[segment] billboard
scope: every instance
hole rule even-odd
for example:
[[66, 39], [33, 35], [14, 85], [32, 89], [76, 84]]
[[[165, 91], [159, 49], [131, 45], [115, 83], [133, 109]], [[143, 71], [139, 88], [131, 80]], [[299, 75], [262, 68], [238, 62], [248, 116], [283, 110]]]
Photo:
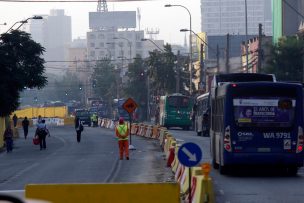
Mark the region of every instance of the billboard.
[[125, 28], [136, 28], [136, 11], [115, 11], [111, 12], [90, 12], [89, 15], [89, 28], [92, 29], [96, 29], [108, 27]]

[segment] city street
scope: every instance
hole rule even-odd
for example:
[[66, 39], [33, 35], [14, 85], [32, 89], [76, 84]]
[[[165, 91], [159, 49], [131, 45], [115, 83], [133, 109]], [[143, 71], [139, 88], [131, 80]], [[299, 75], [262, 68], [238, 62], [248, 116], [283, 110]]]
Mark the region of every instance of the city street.
[[47, 149], [40, 151], [39, 145], [35, 146], [32, 142], [33, 133], [33, 129], [30, 129], [29, 137], [26, 141], [20, 129], [20, 138], [15, 141], [15, 147], [12, 153], [7, 153], [3, 150], [0, 154], [0, 191], [17, 190], [24, 190], [25, 184], [42, 183], [96, 183], [119, 182], [163, 182], [170, 181], [172, 175], [170, 169], [165, 167], [165, 161], [161, 150], [157, 141], [132, 136], [132, 143], [137, 149], [130, 152], [130, 160], [118, 160], [118, 146], [116, 138], [114, 136], [114, 130], [99, 128], [95, 128], [85, 127], [82, 137], [81, 142], [77, 143], [74, 127], [50, 127], [51, 137], [47, 137]]
[[[304, 185], [304, 170], [302, 167], [299, 171], [298, 176], [294, 177], [287, 177], [283, 174], [273, 169], [253, 169], [249, 170], [247, 167], [246, 172], [240, 169], [232, 171], [230, 175], [222, 175], [216, 170], [212, 169], [211, 176], [213, 179], [215, 193], [217, 202], [222, 203], [242, 203], [246, 202], [251, 203], [260, 203], [264, 202], [271, 203], [284, 203], [303, 202], [304, 195], [303, 191]], [[200, 146], [203, 152], [203, 158], [202, 163], [207, 161], [211, 163], [209, 137], [198, 137], [194, 131], [184, 131], [174, 129], [176, 130], [170, 130], [175, 138], [179, 139], [179, 143], [188, 142], [194, 142]]]

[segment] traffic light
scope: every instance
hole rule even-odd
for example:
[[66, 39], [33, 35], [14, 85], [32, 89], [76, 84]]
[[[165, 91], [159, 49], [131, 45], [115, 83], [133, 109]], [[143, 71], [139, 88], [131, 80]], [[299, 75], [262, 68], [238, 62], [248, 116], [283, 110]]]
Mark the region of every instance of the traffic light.
[[82, 86], [83, 85], [79, 84], [79, 90], [82, 90]]

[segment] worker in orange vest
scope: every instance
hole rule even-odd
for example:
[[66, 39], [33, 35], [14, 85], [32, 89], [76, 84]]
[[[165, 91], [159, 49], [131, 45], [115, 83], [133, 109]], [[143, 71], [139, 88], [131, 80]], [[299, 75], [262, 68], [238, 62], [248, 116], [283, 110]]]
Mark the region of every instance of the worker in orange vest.
[[115, 128], [116, 135], [118, 139], [119, 149], [120, 160], [124, 159], [123, 158], [123, 154], [125, 153], [125, 156], [128, 161], [129, 159], [129, 147], [128, 138], [129, 132], [128, 125], [125, 123], [123, 118], [120, 118], [119, 121], [119, 123]]

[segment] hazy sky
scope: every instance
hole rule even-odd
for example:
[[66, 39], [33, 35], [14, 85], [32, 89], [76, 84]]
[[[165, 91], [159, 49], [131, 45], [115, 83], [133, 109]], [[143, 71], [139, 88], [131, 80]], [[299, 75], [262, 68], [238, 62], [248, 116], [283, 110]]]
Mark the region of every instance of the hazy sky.
[[[188, 8], [191, 13], [192, 19], [192, 31], [199, 32], [201, 28], [200, 0], [156, 0], [152, 1], [144, 1], [122, 2], [108, 2], [108, 11], [114, 11], [136, 11], [139, 7], [141, 11], [141, 29], [150, 28], [154, 29], [158, 28], [160, 32], [157, 38], [162, 39], [171, 44], [183, 44], [185, 33], [181, 33], [179, 30], [183, 28], [189, 28], [190, 21], [189, 20], [189, 15], [185, 9], [181, 7], [175, 7], [165, 8], [164, 4], [179, 4]], [[88, 30], [89, 32], [88, 12], [95, 12], [97, 8], [97, 2], [83, 3], [37, 3], [39, 2], [31, 3], [19, 3], [1, 2], [0, 0], [0, 24], [6, 22], [7, 26], [0, 25], [0, 33], [4, 32], [16, 22], [38, 14], [49, 14], [50, 9], [65, 9], [65, 14], [72, 17], [72, 35], [73, 39], [77, 38], [78, 36], [85, 37]]]

